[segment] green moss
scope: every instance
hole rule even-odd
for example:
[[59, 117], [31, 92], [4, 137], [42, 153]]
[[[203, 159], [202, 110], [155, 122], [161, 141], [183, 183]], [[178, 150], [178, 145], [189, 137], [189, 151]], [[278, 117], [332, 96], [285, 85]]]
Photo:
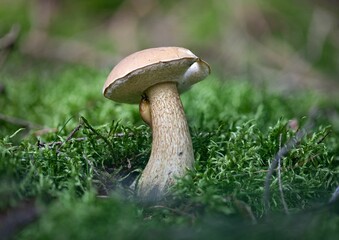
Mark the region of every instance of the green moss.
[[[145, 166], [150, 153], [151, 137], [149, 128], [142, 125], [133, 127], [125, 126], [122, 121], [109, 123], [116, 115], [105, 112], [101, 117], [93, 116], [94, 112], [100, 116], [100, 110], [95, 108], [83, 109], [91, 120], [81, 117], [72, 119], [73, 133], [71, 126], [57, 125], [57, 131], [38, 137], [32, 136], [18, 144], [13, 140], [19, 133], [4, 137], [0, 143], [1, 156], [0, 165], [2, 209], [12, 206], [25, 199], [30, 198], [40, 199], [47, 209], [39, 221], [24, 231], [20, 238], [46, 238], [57, 239], [61, 237], [83, 238], [86, 234], [90, 240], [96, 236], [124, 236], [133, 239], [140, 235], [147, 236], [154, 226], [160, 227], [159, 233], [172, 232], [172, 226], [187, 228], [194, 222], [191, 235], [198, 228], [205, 225], [204, 219], [211, 219], [225, 218], [232, 222], [234, 218], [246, 222], [247, 217], [242, 215], [242, 206], [251, 209], [254, 218], [259, 219], [263, 216], [263, 186], [268, 167], [280, 147], [295, 135], [295, 130], [288, 127], [288, 120], [294, 116], [306, 114], [313, 103], [302, 98], [307, 96], [288, 97], [270, 93], [263, 89], [258, 90], [247, 82], [237, 82], [222, 83], [215, 79], [210, 79], [195, 87], [183, 96], [183, 100], [191, 126], [192, 137], [196, 159], [195, 168], [186, 175], [173, 189], [173, 197], [158, 207], [144, 207], [133, 204], [134, 194], [128, 186], [134, 181]], [[320, 118], [310, 133], [281, 160], [282, 184], [287, 205], [292, 212], [299, 212], [327, 199], [338, 184], [338, 145], [334, 138], [339, 134], [330, 127], [324, 127], [331, 122]], [[101, 102], [104, 109], [114, 105], [96, 93], [96, 87], [88, 79], [99, 79], [103, 74], [99, 72], [85, 72], [75, 68], [63, 70], [60, 74], [60, 79], [54, 79], [58, 84], [47, 98], [44, 94], [44, 90], [36, 90], [36, 99], [43, 98], [54, 108], [54, 115], [39, 119], [44, 123], [50, 122], [51, 118], [62, 119], [78, 111], [91, 97], [93, 102]], [[281, 212], [283, 208], [276, 175], [272, 178], [270, 202], [273, 212]], [[72, 104], [70, 79], [79, 78], [80, 82], [72, 81], [74, 85], [82, 89], [83, 94]], [[93, 218], [100, 222], [96, 227], [96, 233], [79, 231], [93, 224]], [[302, 107], [290, 108], [296, 100], [305, 103]], [[57, 100], [57, 93], [67, 92], [65, 99]], [[94, 195], [108, 196], [107, 201], [96, 200]], [[133, 225], [134, 231], [129, 231], [129, 227], [120, 228], [121, 223]], [[28, 101], [19, 101], [18, 109], [24, 109]], [[72, 226], [70, 230], [55, 232], [64, 226]], [[111, 198], [113, 193], [118, 193], [125, 197]], [[37, 118], [34, 112], [26, 112], [27, 116]], [[100, 126], [93, 126], [92, 122], [98, 124], [102, 121], [107, 123]], [[123, 198], [131, 199], [131, 203], [125, 205]], [[89, 201], [82, 200], [89, 194], [93, 195]], [[54, 106], [66, 102], [63, 109]], [[105, 214], [110, 205], [112, 210], [107, 217]], [[110, 224], [120, 229], [116, 232], [111, 229]], [[144, 227], [143, 219], [147, 219], [148, 228]], [[302, 117], [299, 121], [300, 128], [305, 121]], [[46, 85], [53, 84], [48, 80], [44, 80]], [[313, 98], [314, 102], [319, 102], [321, 98]], [[41, 230], [38, 235], [35, 227]], [[87, 81], [89, 88], [83, 85]], [[18, 94], [10, 91], [9, 94]], [[199, 95], [199, 101], [195, 98]]]

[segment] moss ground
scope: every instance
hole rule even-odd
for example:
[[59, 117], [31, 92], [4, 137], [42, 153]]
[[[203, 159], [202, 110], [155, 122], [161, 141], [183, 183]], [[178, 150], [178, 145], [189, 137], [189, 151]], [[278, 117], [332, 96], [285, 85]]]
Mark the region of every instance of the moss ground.
[[[145, 206], [137, 202], [129, 185], [138, 177], [144, 167], [150, 154], [151, 132], [139, 119], [137, 107], [110, 102], [101, 96], [101, 87], [108, 71], [96, 71], [80, 66], [58, 66], [48, 69], [42, 64], [32, 70], [22, 70], [19, 75], [9, 66], [2, 74], [6, 91], [1, 97], [2, 114], [24, 119], [34, 124], [32, 129], [3, 121], [1, 126], [0, 157], [0, 194], [2, 211], [13, 209], [30, 200], [39, 214], [37, 219], [15, 236], [20, 239], [92, 239], [112, 237], [127, 239], [134, 239], [164, 235], [169, 239], [190, 237], [203, 239], [211, 234], [217, 238], [229, 234], [235, 237], [258, 236], [258, 238], [272, 234], [285, 237], [292, 231], [301, 236], [311, 236], [315, 233], [331, 236], [338, 232], [338, 215], [333, 214], [333, 207], [327, 204], [332, 193], [338, 185], [338, 120], [332, 115], [338, 107], [337, 102], [314, 93], [302, 92], [298, 96], [275, 93], [254, 85], [243, 79], [223, 80], [214, 75], [195, 86], [182, 96], [191, 130], [196, 160], [195, 168], [174, 186], [172, 197], [156, 205]], [[284, 195], [282, 199], [276, 170], [272, 177], [269, 200], [272, 214], [271, 221], [265, 215], [263, 200], [265, 178], [271, 162], [282, 147], [297, 135], [310, 121], [312, 125], [307, 134], [281, 159], [281, 184]], [[285, 217], [283, 201], [285, 201], [290, 215]], [[18, 66], [23, 67], [19, 59]], [[243, 228], [250, 229], [244, 233]], [[312, 108], [315, 114], [310, 114]]]

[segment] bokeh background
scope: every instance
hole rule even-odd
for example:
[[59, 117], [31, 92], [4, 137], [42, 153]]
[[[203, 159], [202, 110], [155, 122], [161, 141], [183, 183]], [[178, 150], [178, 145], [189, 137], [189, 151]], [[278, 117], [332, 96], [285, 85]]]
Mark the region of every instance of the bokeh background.
[[[85, 1], [75, 0], [71, 1], [63, 0], [0, 0], [0, 28], [1, 44], [0, 67], [5, 63], [13, 46], [23, 55], [30, 58], [83, 64], [95, 68], [110, 68], [121, 58], [140, 49], [159, 46], [182, 46], [188, 48], [211, 64], [213, 72], [225, 80], [231, 76], [249, 80], [259, 84], [266, 84], [274, 89], [290, 92], [302, 89], [312, 89], [330, 94], [337, 95], [339, 83], [338, 77], [339, 67], [339, 26], [338, 21], [339, 3], [335, 0], [302, 0], [298, 1], [286, 0], [212, 0], [208, 1], [202, 0], [171, 1], [159, 0], [89, 0]], [[13, 38], [8, 42], [5, 36]]]

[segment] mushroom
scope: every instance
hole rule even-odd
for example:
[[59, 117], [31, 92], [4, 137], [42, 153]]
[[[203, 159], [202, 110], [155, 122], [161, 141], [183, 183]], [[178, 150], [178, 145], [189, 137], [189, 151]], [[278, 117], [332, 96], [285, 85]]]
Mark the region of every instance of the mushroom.
[[131, 54], [119, 62], [110, 73], [104, 85], [103, 92], [105, 97], [117, 102], [128, 103], [140, 103], [139, 108], [142, 119], [151, 126], [152, 132], [152, 146], [150, 158], [137, 184], [137, 195], [143, 201], [160, 201], [169, 191], [169, 187], [175, 183], [177, 178], [183, 177], [187, 171], [193, 167], [194, 160], [194, 156], [191, 138], [182, 103], [178, 94], [190, 89], [190, 86], [202, 80], [210, 74], [210, 68], [208, 64], [193, 54], [190, 50], [179, 47], [159, 47], [147, 49]]

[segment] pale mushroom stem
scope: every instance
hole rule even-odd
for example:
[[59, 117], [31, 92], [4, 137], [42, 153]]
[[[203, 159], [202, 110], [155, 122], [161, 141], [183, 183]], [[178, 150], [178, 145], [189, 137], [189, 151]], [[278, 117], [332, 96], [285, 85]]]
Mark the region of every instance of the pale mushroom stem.
[[176, 83], [170, 82], [156, 84], [145, 91], [150, 103], [152, 127], [152, 147], [150, 159], [139, 180], [138, 185], [138, 195], [142, 200], [149, 201], [157, 201], [164, 197], [168, 191], [169, 187], [173, 185], [178, 177], [182, 177], [186, 173], [187, 169], [192, 168], [194, 160], [193, 148], [188, 126], [182, 104], [178, 92]]

